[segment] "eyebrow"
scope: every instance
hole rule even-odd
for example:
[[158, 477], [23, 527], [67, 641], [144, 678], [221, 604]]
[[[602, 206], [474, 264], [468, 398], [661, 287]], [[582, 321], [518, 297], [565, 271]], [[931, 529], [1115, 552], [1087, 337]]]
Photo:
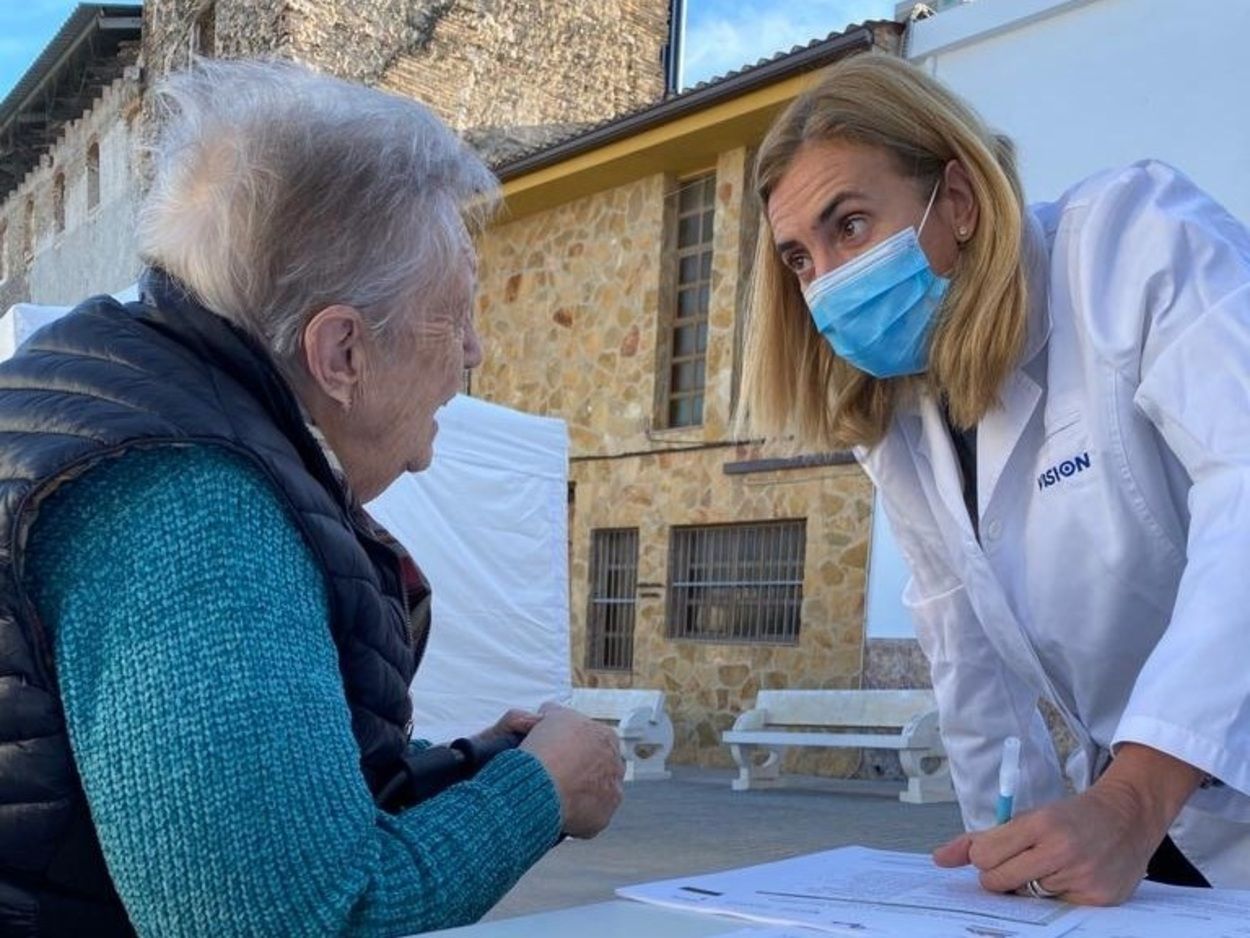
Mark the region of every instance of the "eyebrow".
[[[839, 193], [830, 199], [818, 214], [815, 228], [823, 227], [836, 214], [842, 203], [854, 199], [861, 199], [866, 198], [863, 193], [855, 190], [848, 190]], [[791, 239], [775, 246], [778, 254], [783, 254], [792, 248], [799, 246], [797, 240]]]

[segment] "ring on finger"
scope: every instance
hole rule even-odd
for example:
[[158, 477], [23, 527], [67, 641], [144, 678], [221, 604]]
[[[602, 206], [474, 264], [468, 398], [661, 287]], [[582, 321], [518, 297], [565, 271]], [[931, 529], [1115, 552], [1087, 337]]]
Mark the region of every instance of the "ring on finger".
[[1044, 899], [1056, 898], [1061, 894], [1048, 889], [1041, 885], [1039, 879], [1031, 879], [1024, 885], [1024, 891], [1029, 895], [1035, 898]]

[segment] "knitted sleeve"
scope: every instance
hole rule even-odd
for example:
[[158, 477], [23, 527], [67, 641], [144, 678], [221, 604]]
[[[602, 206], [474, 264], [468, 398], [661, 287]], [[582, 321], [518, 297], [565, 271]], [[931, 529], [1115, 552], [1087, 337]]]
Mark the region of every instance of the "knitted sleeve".
[[477, 776], [396, 817], [377, 811], [362, 778], [328, 620], [324, 582], [307, 544], [258, 470], [232, 454], [196, 447], [137, 452], [93, 469], [45, 501], [28, 545], [28, 580], [37, 607], [55, 635], [55, 654], [71, 744], [110, 873], [135, 927], [142, 935], [399, 935], [476, 921], [554, 843], [560, 827], [558, 798], [540, 762], [519, 749], [501, 754]]

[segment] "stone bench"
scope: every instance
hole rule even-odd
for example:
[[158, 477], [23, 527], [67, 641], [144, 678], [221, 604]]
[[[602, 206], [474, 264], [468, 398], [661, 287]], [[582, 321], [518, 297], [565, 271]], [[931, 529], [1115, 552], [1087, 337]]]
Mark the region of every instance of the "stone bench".
[[673, 747], [675, 729], [665, 709], [665, 694], [659, 690], [639, 689], [573, 688], [571, 707], [590, 718], [612, 724], [619, 739], [620, 751], [625, 763], [625, 781], [669, 778], [666, 761]]
[[935, 698], [930, 690], [771, 690], [759, 692], [754, 708], [742, 713], [729, 731], [722, 734], [723, 743], [729, 744], [740, 775], [731, 783], [734, 790], [776, 786], [781, 780], [780, 765], [786, 749], [793, 746], [877, 749], [897, 750], [908, 784], [899, 796], [901, 801], [918, 804], [953, 801], [955, 797], [950, 778], [949, 764], [939, 735]]

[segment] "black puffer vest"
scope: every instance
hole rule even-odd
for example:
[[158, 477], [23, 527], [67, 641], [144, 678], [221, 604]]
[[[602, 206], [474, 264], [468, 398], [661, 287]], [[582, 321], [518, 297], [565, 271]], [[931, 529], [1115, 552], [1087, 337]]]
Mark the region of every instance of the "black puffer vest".
[[375, 795], [401, 769], [411, 712], [408, 690], [417, 658], [410, 642], [396, 555], [369, 532], [304, 424], [296, 400], [263, 351], [229, 324], [198, 306], [169, 277], [150, 271], [144, 282], [144, 303], [124, 306], [105, 296], [91, 299], [43, 330], [0, 369], [0, 935], [108, 935], [133, 933], [103, 861], [67, 739], [49, 633], [23, 590], [24, 544], [41, 499], [62, 482], [82, 474], [101, 459], [138, 447], [212, 444], [242, 456], [259, 468], [286, 505], [324, 571], [330, 606], [330, 620], [364, 776]]

